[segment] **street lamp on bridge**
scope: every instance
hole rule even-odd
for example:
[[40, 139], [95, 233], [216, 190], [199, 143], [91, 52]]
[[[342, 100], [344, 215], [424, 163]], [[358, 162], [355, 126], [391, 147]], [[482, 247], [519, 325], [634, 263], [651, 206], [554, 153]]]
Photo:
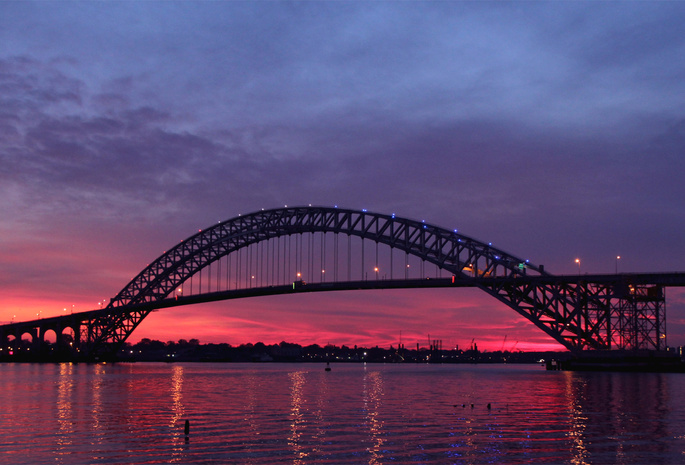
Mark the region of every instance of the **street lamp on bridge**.
[[580, 277], [581, 271], [580, 266], [580, 262], [581, 262], [579, 258], [577, 258], [576, 257], [575, 262], [578, 266], [578, 274]]

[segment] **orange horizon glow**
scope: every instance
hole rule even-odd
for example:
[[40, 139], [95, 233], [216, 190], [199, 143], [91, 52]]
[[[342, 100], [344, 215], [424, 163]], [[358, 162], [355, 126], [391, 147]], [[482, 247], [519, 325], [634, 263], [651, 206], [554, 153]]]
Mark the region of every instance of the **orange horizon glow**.
[[[474, 289], [407, 289], [387, 291], [350, 291], [323, 293], [317, 295], [273, 296], [182, 306], [151, 312], [131, 335], [127, 342], [134, 344], [145, 338], [164, 342], [195, 339], [203, 343], [227, 343], [233, 346], [251, 343], [277, 344], [284, 341], [305, 346], [314, 344], [324, 345], [395, 348], [401, 341], [406, 348], [427, 347], [429, 338], [442, 340], [444, 349], [469, 349], [472, 339], [481, 351], [564, 351], [563, 347], [514, 311]], [[4, 315], [12, 314], [16, 322], [61, 316], [101, 308], [90, 301], [82, 301], [66, 306], [44, 298], [19, 301], [15, 298], [5, 302]]]
[[[233, 346], [250, 343], [278, 344], [283, 341], [307, 346], [312, 344], [387, 348], [398, 345], [401, 338], [406, 348], [427, 347], [429, 338], [442, 340], [444, 348], [469, 348], [472, 338], [481, 351], [562, 351], [567, 350], [524, 317], [477, 289], [412, 289], [348, 291], [249, 298], [163, 309], [149, 314], [126, 341], [134, 344], [145, 338], [164, 342], [197, 339], [202, 343], [227, 343]], [[3, 299], [0, 318], [0, 324], [54, 317], [96, 309], [105, 299], [86, 298], [75, 293], [56, 295], [33, 293], [25, 289]], [[685, 326], [685, 318], [672, 311], [669, 315], [667, 345], [674, 347], [685, 345], [682, 330]], [[669, 308], [685, 307], [685, 289], [673, 288], [668, 291]]]

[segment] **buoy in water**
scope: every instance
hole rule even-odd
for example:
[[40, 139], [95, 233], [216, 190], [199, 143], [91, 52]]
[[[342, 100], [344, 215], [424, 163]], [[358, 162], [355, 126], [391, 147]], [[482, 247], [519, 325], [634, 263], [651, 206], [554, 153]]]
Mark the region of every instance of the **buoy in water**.
[[325, 371], [329, 372], [330, 371], [331, 371], [330, 363], [328, 361], [325, 369]]
[[190, 427], [189, 420], [185, 420], [184, 432], [187, 437], [189, 434], [189, 429]]

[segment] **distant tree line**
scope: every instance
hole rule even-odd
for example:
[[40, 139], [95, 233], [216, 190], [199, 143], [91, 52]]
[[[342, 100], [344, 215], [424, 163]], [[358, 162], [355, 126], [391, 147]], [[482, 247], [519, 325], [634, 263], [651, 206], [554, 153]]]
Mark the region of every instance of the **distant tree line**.
[[400, 363], [404, 362], [423, 363], [535, 363], [551, 357], [559, 358], [564, 353], [554, 352], [514, 352], [506, 351], [480, 352], [477, 347], [467, 350], [452, 349], [447, 350], [434, 346], [427, 348], [406, 349], [403, 345], [389, 348], [327, 345], [323, 346], [316, 344], [304, 346], [283, 341], [278, 344], [267, 345], [261, 342], [244, 344], [233, 346], [227, 343], [213, 343], [201, 344], [198, 339], [183, 339], [166, 342], [145, 338], [135, 344], [126, 344], [124, 348], [118, 355], [120, 361], [154, 361], [177, 362], [187, 361], [200, 362], [345, 362]]

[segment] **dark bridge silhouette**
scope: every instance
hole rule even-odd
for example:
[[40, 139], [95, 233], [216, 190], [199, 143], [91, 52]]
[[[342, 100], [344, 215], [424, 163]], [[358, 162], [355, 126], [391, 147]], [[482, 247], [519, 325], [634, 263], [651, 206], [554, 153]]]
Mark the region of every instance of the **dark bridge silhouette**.
[[[685, 286], [685, 273], [555, 276], [526, 260], [459, 233], [419, 221], [388, 215], [346, 209], [317, 207], [285, 208], [261, 211], [227, 220], [200, 231], [167, 251], [144, 269], [111, 300], [106, 308], [62, 316], [0, 326], [0, 348], [4, 359], [23, 350], [52, 350], [65, 358], [89, 360], [112, 357], [144, 318], [155, 310], [173, 306], [254, 296], [357, 289], [448, 287], [477, 287], [509, 306], [574, 353], [593, 351], [662, 351], [666, 349], [665, 286]], [[53, 331], [57, 342], [51, 346], [45, 344], [45, 334]]]

